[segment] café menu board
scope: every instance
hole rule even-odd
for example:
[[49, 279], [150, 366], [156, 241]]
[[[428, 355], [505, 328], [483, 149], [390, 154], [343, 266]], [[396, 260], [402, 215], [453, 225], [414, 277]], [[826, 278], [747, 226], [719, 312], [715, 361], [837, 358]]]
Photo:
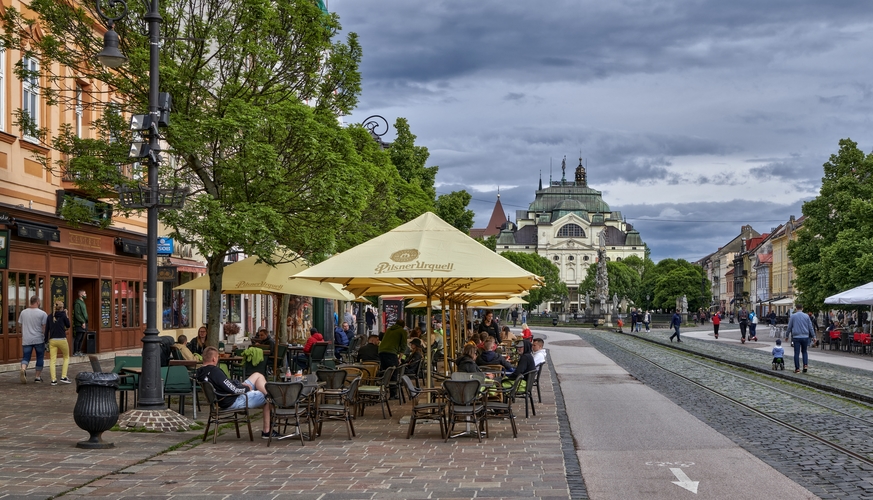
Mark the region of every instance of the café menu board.
[[403, 318], [404, 301], [400, 300], [383, 300], [383, 309], [385, 316], [385, 325], [386, 329], [394, 325], [398, 320]]
[[111, 280], [102, 280], [101, 285], [101, 292], [100, 296], [101, 304], [101, 325], [104, 327], [111, 327], [112, 299], [112, 284]]

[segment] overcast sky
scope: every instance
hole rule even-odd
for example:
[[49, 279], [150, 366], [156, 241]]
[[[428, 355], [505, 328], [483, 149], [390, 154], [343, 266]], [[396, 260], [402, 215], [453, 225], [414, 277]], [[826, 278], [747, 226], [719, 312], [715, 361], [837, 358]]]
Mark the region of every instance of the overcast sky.
[[838, 139], [850, 137], [869, 153], [873, 96], [873, 10], [869, 0], [640, 0], [521, 2], [501, 0], [330, 0], [328, 9], [339, 14], [344, 31], [358, 32], [364, 52], [362, 67], [363, 90], [357, 111], [344, 121], [356, 122], [377, 113], [393, 124], [395, 117], [407, 117], [418, 143], [431, 151], [429, 165], [439, 166], [437, 193], [465, 189], [473, 195], [474, 227], [485, 227], [499, 189], [505, 211], [515, 220], [515, 209], [526, 209], [533, 200], [539, 177], [561, 179], [561, 158], [567, 157], [569, 180], [581, 154], [587, 164], [589, 186], [602, 191], [604, 200], [638, 229], [656, 261], [667, 257], [697, 260], [730, 241], [747, 222], [762, 234], [800, 212], [802, 203], [818, 194], [823, 164], [838, 148]]

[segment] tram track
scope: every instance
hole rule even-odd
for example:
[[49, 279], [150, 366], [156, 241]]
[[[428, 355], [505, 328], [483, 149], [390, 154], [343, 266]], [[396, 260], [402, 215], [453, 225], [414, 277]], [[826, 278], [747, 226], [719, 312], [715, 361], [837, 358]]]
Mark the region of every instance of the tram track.
[[[761, 418], [821, 444], [841, 454], [873, 467], [873, 441], [863, 437], [873, 435], [873, 408], [856, 398], [821, 390], [816, 391], [817, 398], [830, 398], [834, 400], [830, 405], [802, 395], [799, 390], [790, 391], [776, 385], [786, 383], [783, 379], [770, 377], [770, 383], [715, 366], [719, 364], [735, 367], [736, 363], [725, 363], [710, 356], [702, 356], [706, 361], [694, 360], [691, 356], [701, 357], [697, 353], [676, 349], [659, 342], [653, 342], [661, 359], [650, 350], [646, 350], [647, 356], [642, 354], [627, 344], [633, 343], [638, 346], [641, 338], [608, 332], [597, 332], [596, 338], [609, 344], [627, 355], [645, 362], [668, 374]], [[853, 422], [852, 433], [862, 438], [848, 446], [838, 442], [845, 431], [829, 436], [820, 429], [831, 430], [825, 423], [827, 418], [834, 416]], [[737, 390], [738, 384], [757, 386], [761, 390], [760, 395], [747, 387], [739, 391], [745, 400], [728, 393]], [[699, 369], [697, 375], [689, 376], [686, 363], [696, 365]], [[809, 420], [818, 421], [818, 429], [809, 429]], [[716, 372], [722, 379], [718, 382], [712, 375]], [[845, 421], [841, 421], [839, 427], [848, 428]], [[679, 369], [671, 368], [666, 364], [679, 365]], [[770, 398], [774, 393], [782, 397]], [[775, 404], [771, 404], [770, 399], [776, 399]], [[762, 377], [769, 373], [755, 374]], [[804, 387], [807, 392], [815, 390]], [[854, 413], [846, 409], [855, 409]]]

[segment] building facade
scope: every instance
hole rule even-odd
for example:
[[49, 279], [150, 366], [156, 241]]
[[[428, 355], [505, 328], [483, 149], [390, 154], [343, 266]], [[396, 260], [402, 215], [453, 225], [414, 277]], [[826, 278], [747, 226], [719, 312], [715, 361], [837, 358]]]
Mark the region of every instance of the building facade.
[[502, 224], [495, 248], [498, 253], [507, 251], [535, 253], [547, 258], [559, 268], [561, 280], [567, 284], [570, 293], [565, 303], [546, 305], [553, 311], [575, 312], [585, 307], [584, 294], [579, 294], [578, 289], [588, 272], [588, 267], [596, 263], [600, 232], [605, 234], [607, 260], [620, 261], [630, 256], [645, 258], [646, 248], [638, 231], [625, 221], [619, 211], [613, 211], [602, 198], [601, 192], [588, 187], [585, 169], [580, 158], [573, 181], [566, 180], [566, 166], [562, 164], [562, 179], [543, 188], [541, 179], [533, 201], [527, 210], [517, 210], [515, 223], [508, 219]]

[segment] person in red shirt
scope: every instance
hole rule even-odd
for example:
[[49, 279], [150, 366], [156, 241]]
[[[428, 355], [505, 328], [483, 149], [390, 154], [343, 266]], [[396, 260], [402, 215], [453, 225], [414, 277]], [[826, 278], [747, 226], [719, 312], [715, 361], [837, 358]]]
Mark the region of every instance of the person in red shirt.
[[325, 340], [320, 332], [314, 327], [310, 329], [310, 336], [305, 344], [303, 348], [303, 353], [297, 355], [295, 359], [297, 367], [302, 369], [308, 367], [309, 363], [308, 355], [310, 354], [313, 346], [316, 342], [322, 342]]
[[532, 341], [532, 333], [529, 327], [526, 323], [522, 323], [522, 336], [524, 340]]
[[717, 312], [712, 315], [712, 320], [714, 331], [714, 338], [718, 340], [720, 321], [720, 314]]

